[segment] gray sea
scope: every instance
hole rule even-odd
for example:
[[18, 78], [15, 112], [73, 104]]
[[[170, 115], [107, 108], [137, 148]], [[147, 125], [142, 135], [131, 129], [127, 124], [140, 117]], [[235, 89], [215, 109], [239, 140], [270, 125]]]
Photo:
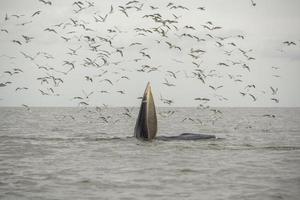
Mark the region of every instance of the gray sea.
[[0, 199], [50, 199], [79, 199], [129, 199], [202, 199], [207, 200], [214, 199], [300, 199], [300, 108], [217, 108], [213, 111], [208, 109], [190, 108], [158, 108], [158, 135], [177, 135], [184, 132], [215, 134], [219, 139], [196, 141], [157, 141], [147, 142], [139, 141], [132, 137], [138, 108], [87, 108], [32, 108], [28, 110], [24, 108], [4, 108], [0, 109]]

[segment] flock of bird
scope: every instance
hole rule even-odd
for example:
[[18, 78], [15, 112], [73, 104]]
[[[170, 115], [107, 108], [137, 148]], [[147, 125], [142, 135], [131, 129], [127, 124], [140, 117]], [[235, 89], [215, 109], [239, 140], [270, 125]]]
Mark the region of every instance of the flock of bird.
[[[193, 8], [170, 2], [161, 7], [155, 6], [146, 1], [134, 0], [118, 5], [112, 4], [106, 9], [91, 1], [73, 1], [69, 6], [71, 11], [69, 16], [64, 16], [64, 20], [51, 24], [37, 24], [46, 38], [54, 38], [59, 44], [57, 48], [64, 50], [66, 54], [57, 56], [53, 50], [33, 52], [32, 49], [37, 49], [40, 39], [30, 34], [30, 30], [38, 18], [48, 22], [43, 13], [55, 6], [55, 1], [37, 0], [39, 9], [27, 14], [6, 13], [0, 26], [1, 30], [0, 34], [1, 40], [7, 40], [18, 53], [14, 55], [4, 53], [0, 56], [1, 60], [7, 60], [14, 64], [14, 60], [23, 59], [24, 63], [29, 63], [36, 72], [31, 78], [40, 84], [40, 89], [34, 89], [38, 95], [60, 98], [69, 98], [80, 107], [95, 106], [90, 103], [91, 96], [115, 94], [122, 100], [122, 95], [128, 95], [128, 91], [121, 86], [127, 81], [132, 81], [137, 75], [146, 76], [162, 76], [161, 84], [164, 89], [173, 88], [186, 79], [197, 81], [199, 86], [212, 92], [210, 96], [192, 97], [200, 109], [207, 109], [217, 116], [222, 112], [209, 107], [210, 101], [229, 101], [230, 98], [223, 95], [222, 90], [227, 87], [234, 87], [240, 96], [254, 102], [259, 98], [255, 95], [259, 92], [270, 96], [268, 100], [279, 103], [278, 87], [270, 86], [268, 90], [260, 90], [255, 83], [245, 81], [244, 77], [252, 72], [252, 62], [256, 60], [254, 50], [245, 48], [240, 44], [248, 38], [243, 34], [232, 35], [224, 34], [224, 28], [212, 20], [187, 24], [186, 16], [199, 17], [206, 11], [206, 7], [200, 6]], [[27, 90], [31, 90], [30, 85], [20, 86], [14, 79], [22, 79], [22, 74], [26, 74], [27, 66], [21, 67], [13, 66], [8, 70], [2, 71], [0, 78], [0, 88], [7, 87], [14, 89], [16, 93], [23, 93]], [[78, 87], [78, 95], [71, 97], [64, 96], [61, 92], [66, 82], [72, 82], [72, 76], [78, 76], [78, 72], [91, 90], [87, 91]], [[99, 113], [103, 123], [109, 123], [112, 117], [101, 115], [102, 110], [108, 105], [104, 104], [100, 107], [96, 107], [95, 112]], [[208, 66], [205, 61], [207, 55], [215, 55], [222, 54], [219, 61], [216, 55], [216, 64]], [[168, 106], [172, 105], [175, 100], [164, 96], [160, 94], [160, 104]], [[176, 112], [170, 110], [159, 113], [161, 117], [170, 117]], [[280, 78], [279, 67], [272, 67], [274, 78]], [[132, 118], [132, 109], [126, 108], [123, 115]], [[296, 45], [295, 41], [284, 41], [283, 45], [291, 46]], [[164, 63], [175, 66], [171, 68], [161, 64], [160, 59], [164, 59]], [[16, 31], [16, 38], [9, 39], [9, 35]], [[186, 118], [182, 122], [187, 120], [201, 122], [197, 119]], [[30, 106], [23, 104], [24, 108], [30, 111]], [[128, 20], [129, 24], [118, 24]], [[227, 86], [224, 82], [229, 82], [232, 84]], [[60, 64], [51, 65], [54, 61]], [[114, 90], [108, 88], [119, 87]], [[251, 0], [253, 6], [257, 5]], [[139, 20], [143, 23], [135, 23]], [[165, 54], [162, 58], [161, 52]], [[42, 49], [47, 49], [47, 45]], [[119, 18], [120, 22], [115, 20]]]

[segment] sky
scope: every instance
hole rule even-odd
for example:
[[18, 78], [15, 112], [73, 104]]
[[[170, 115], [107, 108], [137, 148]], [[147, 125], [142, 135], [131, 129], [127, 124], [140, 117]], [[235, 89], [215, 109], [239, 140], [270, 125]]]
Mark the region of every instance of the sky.
[[[0, 0], [0, 106], [20, 106], [24, 104], [30, 106], [139, 106], [141, 100], [137, 98], [142, 95], [148, 81], [151, 82], [155, 102], [157, 106], [200, 106], [261, 107], [300, 107], [300, 102], [300, 25], [299, 0], [254, 0], [255, 6], [248, 0], [163, 1], [159, 0], [143, 1], [104, 0], [98, 1], [69, 1], [50, 0], [51, 5], [35, 0]], [[285, 41], [296, 43], [288, 46]], [[28, 42], [23, 36], [32, 38]], [[127, 16], [121, 10], [125, 9]], [[71, 49], [76, 50], [73, 54]], [[103, 23], [101, 17], [105, 18]]]

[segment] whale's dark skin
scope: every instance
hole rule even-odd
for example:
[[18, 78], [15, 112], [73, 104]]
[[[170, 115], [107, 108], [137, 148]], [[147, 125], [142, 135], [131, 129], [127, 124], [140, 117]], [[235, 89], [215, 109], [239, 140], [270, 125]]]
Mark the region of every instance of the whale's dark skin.
[[212, 139], [216, 139], [216, 136], [214, 135], [201, 134], [191, 133], [183, 133], [177, 136], [159, 136], [154, 139], [159, 140], [168, 141], [181, 140], [197, 140]]
[[134, 136], [138, 139], [148, 141], [150, 141], [154, 139], [157, 140], [169, 141], [178, 140], [197, 140], [212, 139], [216, 139], [216, 136], [212, 135], [201, 134], [191, 133], [183, 133], [177, 136], [156, 136], [157, 130], [157, 119], [154, 102], [152, 93], [150, 83], [148, 83], [143, 96], [142, 101], [139, 112], [134, 132]]
[[156, 137], [157, 129], [157, 119], [155, 106], [151, 89], [150, 83], [148, 83], [143, 96], [139, 112], [137, 119], [136, 124], [134, 131], [134, 135], [137, 139], [146, 140], [150, 141]]

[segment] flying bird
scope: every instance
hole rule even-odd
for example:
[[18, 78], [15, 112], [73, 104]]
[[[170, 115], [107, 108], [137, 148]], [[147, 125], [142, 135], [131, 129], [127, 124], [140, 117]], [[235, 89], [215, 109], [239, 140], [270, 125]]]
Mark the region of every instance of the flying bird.
[[51, 1], [41, 0], [37, 0], [40, 2], [44, 3], [44, 5], [52, 5], [52, 2]]
[[24, 38], [26, 43], [28, 43], [33, 39], [35, 38], [33, 37], [31, 37], [24, 35], [21, 36]]
[[20, 90], [27, 90], [29, 88], [25, 87], [17, 87], [15, 90], [16, 92]]
[[31, 17], [33, 17], [40, 14], [41, 12], [39, 9], [38, 11], [34, 12]]
[[256, 3], [252, 0], [251, 1], [252, 6], [256, 6]]
[[31, 112], [31, 110], [29, 106], [25, 104], [22, 104], [22, 105], [27, 111]]
[[91, 78], [92, 77], [86, 76], [84, 77], [86, 81], [94, 82], [93, 81], [93, 79]]
[[194, 98], [194, 100], [201, 101], [206, 101], [206, 102], [211, 100], [207, 98], [203, 98], [197, 97], [198, 98]]
[[12, 42], [17, 44], [22, 45], [22, 43], [18, 40], [12, 40]]
[[279, 103], [279, 99], [275, 98], [272, 98], [270, 99], [277, 103]]
[[8, 33], [8, 30], [6, 29], [1, 29], [2, 32], [4, 32]]
[[101, 81], [99, 82], [101, 82], [105, 81], [111, 84], [112, 85], [113, 85], [112, 81], [109, 80], [109, 79], [105, 79]]
[[51, 28], [47, 28], [43, 30], [45, 31], [52, 32], [57, 34], [56, 30]]
[[248, 94], [251, 98], [252, 96], [253, 101], [256, 101], [257, 100], [255, 96], [252, 94]]
[[274, 88], [271, 86], [270, 88], [272, 92], [272, 95], [276, 95], [278, 91], [278, 88]]
[[215, 87], [211, 85], [208, 86], [212, 89], [215, 90], [219, 89], [223, 87], [223, 85]]
[[296, 43], [292, 41], [286, 41], [282, 43], [285, 44], [289, 46], [292, 45], [296, 45]]
[[117, 90], [119, 91], [115, 91], [121, 94], [125, 94], [126, 93], [122, 90]]
[[83, 105], [81, 106], [86, 106], [90, 105], [86, 102], [82, 101], [83, 102], [79, 102], [78, 105], [79, 106]]
[[163, 84], [170, 87], [173, 86], [174, 86], [176, 85], [171, 83], [166, 79], [164, 79], [165, 81]]

